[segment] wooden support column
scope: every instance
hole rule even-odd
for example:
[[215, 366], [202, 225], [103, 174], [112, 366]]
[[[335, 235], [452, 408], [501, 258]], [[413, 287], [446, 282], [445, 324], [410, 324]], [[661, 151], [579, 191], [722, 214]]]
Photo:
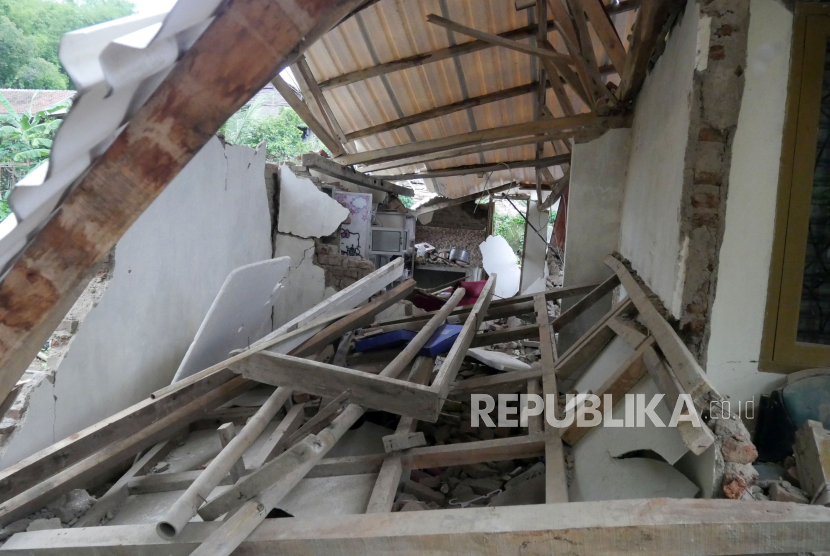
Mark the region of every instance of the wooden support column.
[[238, 0], [223, 4], [210, 25], [169, 72], [163, 81], [63, 201], [60, 207], [27, 246], [0, 283], [0, 400], [5, 400], [26, 368], [9, 365], [12, 360], [22, 360], [20, 349], [38, 349], [51, 331], [42, 329], [42, 325], [59, 321], [81, 290], [79, 286], [92, 268], [109, 253], [121, 236], [230, 117], [288, 63], [337, 23], [360, 0], [315, 0], [287, 4], [264, 0]]
[[[546, 494], [545, 499], [548, 504], [568, 501], [568, 493], [563, 446], [558, 430], [545, 423], [544, 437], [545, 441], [546, 483], [545, 490]], [[556, 360], [556, 354], [555, 341], [547, 311], [547, 305], [544, 295], [537, 295], [534, 299], [539, 336], [542, 370], [543, 368], [542, 388], [546, 403], [549, 396], [554, 400], [558, 400], [558, 392], [555, 364]], [[546, 411], [553, 411], [558, 418], [558, 404], [554, 402], [554, 408], [546, 407]]]
[[341, 127], [337, 121], [333, 112], [330, 106], [312, 73], [304, 56], [300, 56], [299, 60], [292, 67], [292, 69], [296, 68], [297, 71], [306, 84], [311, 95], [315, 100], [332, 134], [338, 138], [341, 144], [345, 144], [347, 141]]

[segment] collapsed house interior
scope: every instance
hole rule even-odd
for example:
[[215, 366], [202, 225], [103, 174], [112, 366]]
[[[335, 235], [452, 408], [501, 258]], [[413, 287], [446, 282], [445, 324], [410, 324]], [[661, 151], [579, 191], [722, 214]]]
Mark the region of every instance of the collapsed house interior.
[[[0, 224], [0, 399], [4, 399], [0, 449], [0, 553], [17, 554], [630, 554], [820, 554], [830, 550], [830, 340], [824, 165], [830, 3], [769, 0], [210, 0], [180, 0], [168, 14], [130, 17], [65, 35], [60, 57], [79, 90], [59, 133], [49, 162], [18, 184], [8, 199], [14, 214]], [[282, 165], [266, 161], [265, 150], [228, 144], [216, 132], [227, 119], [269, 82], [328, 149]], [[565, 394], [598, 394], [605, 417], [627, 425], [555, 427], [530, 397], [552, 400], [554, 417], [578, 410]], [[493, 229], [494, 204], [501, 199], [523, 202], [524, 240], [519, 257]], [[652, 398], [651, 413], [670, 423], [681, 399], [691, 400], [675, 427], [649, 420], [630, 427], [628, 396]], [[497, 424], [472, 418], [480, 394], [510, 395]], [[438, 197], [408, 209], [412, 183], [422, 184]], [[298, 89], [281, 77], [289, 67]]]

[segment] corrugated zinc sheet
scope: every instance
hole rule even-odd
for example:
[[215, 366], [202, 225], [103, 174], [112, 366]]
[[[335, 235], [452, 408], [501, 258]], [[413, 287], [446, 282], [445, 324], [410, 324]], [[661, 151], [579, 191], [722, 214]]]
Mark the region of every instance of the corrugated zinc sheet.
[[[535, 24], [534, 9], [516, 11], [513, 0], [380, 0], [335, 28], [309, 49], [306, 58], [318, 83], [357, 70], [474, 40], [427, 22], [427, 15], [436, 14], [467, 26], [495, 34]], [[537, 74], [537, 60], [533, 56], [500, 47], [495, 47], [379, 76], [328, 90], [324, 94], [344, 132], [351, 132], [466, 99], [534, 82]], [[346, 147], [352, 153], [533, 121], [533, 94], [520, 96], [468, 109], [416, 124], [352, 141]], [[427, 179], [427, 184], [443, 195], [456, 197], [512, 180], [529, 183], [535, 182], [535, 169], [525, 168], [495, 172], [491, 175]], [[425, 163], [427, 169], [436, 169], [462, 165], [530, 160], [535, 154], [534, 144]], [[624, 44], [633, 19], [632, 12], [612, 16]], [[558, 51], [567, 52], [557, 32], [551, 31], [547, 37]], [[564, 115], [549, 88], [547, 101], [555, 116]], [[600, 41], [594, 36], [595, 49], [599, 63], [608, 63]], [[389, 170], [388, 174], [410, 172], [425, 168], [423, 164]], [[570, 95], [576, 111], [589, 112], [576, 95]], [[314, 100], [307, 99], [312, 112], [323, 121]], [[556, 154], [550, 144], [546, 144], [544, 157]], [[557, 177], [562, 174], [557, 168], [552, 170]], [[616, 74], [609, 79], [619, 81]], [[533, 38], [523, 39], [530, 44]]]

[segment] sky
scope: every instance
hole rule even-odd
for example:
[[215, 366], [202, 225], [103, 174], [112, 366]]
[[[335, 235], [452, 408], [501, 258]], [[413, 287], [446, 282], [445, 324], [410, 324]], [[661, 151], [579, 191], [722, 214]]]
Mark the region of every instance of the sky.
[[170, 9], [176, 0], [130, 0], [136, 7], [138, 13], [152, 13], [160, 11], [165, 11]]

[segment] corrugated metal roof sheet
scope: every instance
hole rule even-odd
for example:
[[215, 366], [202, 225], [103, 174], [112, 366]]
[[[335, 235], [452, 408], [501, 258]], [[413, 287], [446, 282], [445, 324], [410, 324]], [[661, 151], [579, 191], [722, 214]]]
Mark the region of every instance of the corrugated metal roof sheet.
[[[473, 28], [495, 34], [534, 24], [534, 9], [516, 11], [513, 0], [382, 0], [363, 10], [331, 31], [307, 51], [306, 58], [318, 82], [383, 63], [468, 42], [474, 39], [427, 22], [427, 15], [436, 14]], [[536, 80], [537, 60], [533, 56], [500, 47], [494, 47], [448, 59], [390, 73], [328, 90], [324, 94], [343, 130], [347, 133], [462, 100], [530, 83]], [[351, 153], [533, 121], [533, 94], [524, 95], [471, 108], [405, 127], [358, 139], [346, 146]], [[515, 181], [535, 183], [535, 171], [531, 168], [498, 171], [481, 178], [474, 174], [461, 177], [427, 179], [439, 194], [454, 197], [483, 189], [487, 180], [490, 186]], [[472, 164], [504, 162], [533, 159], [536, 146], [527, 145], [426, 163], [428, 169]], [[612, 17], [624, 44], [633, 19], [632, 13], [623, 13]], [[557, 51], [568, 52], [555, 31], [547, 35]], [[563, 114], [549, 88], [547, 102], [557, 117]], [[576, 111], [589, 111], [574, 94], [571, 99]], [[597, 60], [603, 60], [604, 50], [594, 35]], [[416, 167], [403, 167], [385, 173], [415, 172]], [[315, 102], [309, 101], [309, 107], [322, 122], [322, 117]], [[544, 157], [556, 154], [546, 143]]]

